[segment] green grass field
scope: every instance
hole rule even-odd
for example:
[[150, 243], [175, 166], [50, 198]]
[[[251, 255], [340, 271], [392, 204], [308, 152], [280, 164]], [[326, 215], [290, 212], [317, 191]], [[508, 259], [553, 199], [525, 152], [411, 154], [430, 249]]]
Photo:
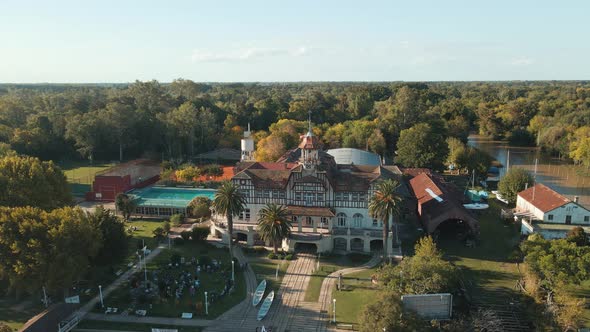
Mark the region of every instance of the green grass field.
[[305, 293], [305, 297], [304, 300], [310, 302], [317, 302], [319, 298], [322, 283], [326, 276], [338, 270], [361, 265], [367, 262], [371, 256], [355, 254], [350, 255], [339, 255], [323, 257], [320, 257], [320, 266], [319, 270], [315, 270], [312, 275]]
[[110, 322], [90, 320], [84, 320], [78, 324], [77, 328], [84, 329], [106, 330], [121, 331], [138, 331], [147, 332], [151, 331], [151, 328], [169, 329], [173, 329], [178, 330], [178, 332], [201, 332], [201, 328], [195, 327], [171, 326], [167, 325], [136, 323], [128, 323]]
[[86, 192], [90, 191], [95, 174], [99, 172], [107, 169], [113, 166], [113, 163], [106, 163], [96, 162], [91, 165], [87, 162], [60, 162], [58, 164], [64, 172], [70, 185], [73, 196], [82, 197]]
[[[379, 294], [381, 286], [372, 284], [370, 280], [371, 276], [377, 271], [377, 267], [359, 272], [345, 275], [343, 279], [343, 290], [340, 291], [335, 289], [332, 294], [332, 299], [336, 299], [336, 320], [337, 324], [352, 324], [356, 331], [358, 329], [358, 322], [362, 311], [365, 306], [375, 300]], [[331, 304], [329, 310], [332, 318], [333, 308]]]
[[[210, 296], [209, 315], [205, 316], [204, 307], [204, 291], [220, 294], [231, 273], [231, 265], [227, 250], [217, 248], [207, 244], [187, 242], [182, 245], [175, 246], [170, 250], [166, 249], [147, 265], [148, 279], [153, 280], [154, 271], [161, 277], [167, 274], [172, 276], [174, 280], [178, 280], [178, 276], [184, 272], [195, 273], [196, 268], [191, 265], [169, 268], [167, 267], [173, 254], [178, 254], [189, 262], [193, 257], [197, 259], [204, 256], [220, 261], [222, 266], [219, 271], [207, 273], [203, 269], [199, 276], [201, 286], [193, 297], [186, 290], [180, 299], [161, 297], [157, 297], [153, 300], [144, 302], [139, 301], [134, 309], [146, 309], [149, 316], [155, 316], [179, 318], [183, 312], [192, 312], [195, 316], [213, 319], [243, 300], [246, 295], [246, 288], [242, 272], [237, 267], [235, 272], [236, 285], [233, 293], [211, 303]], [[121, 310], [132, 308], [131, 287], [128, 283], [125, 283], [105, 299], [105, 306], [117, 307]], [[141, 281], [144, 277], [144, 273], [138, 271], [137, 276]]]

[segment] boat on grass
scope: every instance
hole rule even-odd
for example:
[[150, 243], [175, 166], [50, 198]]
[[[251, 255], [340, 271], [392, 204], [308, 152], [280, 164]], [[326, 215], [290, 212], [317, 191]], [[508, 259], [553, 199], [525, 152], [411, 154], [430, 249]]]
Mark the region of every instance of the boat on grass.
[[253, 306], [257, 306], [261, 301], [264, 295], [266, 288], [267, 283], [266, 280], [262, 280], [256, 289], [252, 301]]
[[275, 295], [274, 291], [271, 291], [264, 300], [259, 311], [257, 316], [257, 320], [260, 321], [266, 316], [271, 306], [274, 299], [274, 295]]

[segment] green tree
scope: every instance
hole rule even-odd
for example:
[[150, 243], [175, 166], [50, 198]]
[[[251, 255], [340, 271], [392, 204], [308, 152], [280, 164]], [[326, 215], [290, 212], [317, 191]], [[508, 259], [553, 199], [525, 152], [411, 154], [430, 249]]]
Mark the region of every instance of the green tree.
[[273, 244], [274, 254], [278, 254], [278, 247], [281, 242], [291, 234], [291, 224], [288, 218], [288, 212], [286, 207], [272, 203], [266, 205], [260, 210], [257, 230], [263, 240], [268, 241]]
[[573, 136], [574, 138], [570, 144], [570, 157], [575, 161], [588, 167], [590, 167], [590, 126], [585, 126], [579, 128], [575, 131]]
[[122, 215], [125, 222], [129, 221], [131, 216], [135, 211], [137, 204], [132, 196], [122, 193], [118, 193], [115, 199], [115, 205], [118, 210]]
[[498, 183], [498, 189], [499, 193], [511, 203], [514, 204], [517, 198], [517, 194], [525, 189], [527, 186], [530, 187], [534, 185], [534, 180], [531, 174], [527, 171], [521, 168], [511, 167], [506, 173]]
[[13, 332], [12, 328], [11, 328], [7, 325], [4, 323], [0, 323], [0, 332]]
[[103, 138], [106, 127], [98, 112], [90, 112], [84, 114], [76, 115], [67, 122], [65, 136], [66, 138], [74, 141], [81, 155], [87, 157], [91, 163], [94, 161], [94, 156], [96, 149], [100, 147], [106, 139]]
[[199, 197], [196, 199], [191, 203], [192, 215], [195, 218], [208, 218], [211, 216], [211, 212], [210, 208], [211, 208], [212, 201], [206, 197]]
[[567, 233], [567, 237], [566, 239], [570, 242], [574, 243], [579, 246], [584, 246], [589, 244], [588, 236], [585, 232], [583, 228], [579, 226], [573, 228]]
[[71, 203], [71, 196], [69, 187], [63, 171], [52, 162], [42, 162], [37, 158], [13, 155], [0, 158], [0, 184], [5, 184], [0, 187], [0, 205], [9, 206], [34, 206], [48, 210], [64, 206]]
[[418, 317], [414, 312], [405, 310], [402, 305], [400, 294], [389, 291], [381, 293], [375, 301], [365, 306], [361, 313], [359, 325], [361, 332], [390, 331], [410, 332], [423, 331], [428, 329], [425, 321]]
[[443, 163], [448, 155], [448, 147], [444, 137], [439, 133], [434, 130], [432, 126], [426, 123], [420, 123], [408, 129], [401, 131], [399, 140], [397, 144], [397, 156], [396, 161], [401, 164], [407, 167], [425, 167], [439, 170], [445, 167]]
[[99, 229], [102, 235], [102, 241], [101, 246], [93, 262], [99, 265], [105, 265], [114, 264], [124, 258], [127, 253], [129, 242], [129, 237], [126, 232], [124, 223], [115, 215], [101, 206], [98, 206], [93, 213], [89, 213], [87, 217], [91, 223], [98, 229]]
[[415, 255], [405, 259], [397, 266], [388, 265], [382, 268], [378, 274], [378, 278], [390, 289], [401, 294], [422, 294], [448, 292], [452, 292], [454, 284], [456, 280], [456, 270], [452, 264], [444, 260], [441, 253], [437, 248], [431, 237], [424, 237], [418, 241], [415, 247]]
[[[382, 219], [383, 225], [383, 239], [384, 255], [386, 258], [389, 254], [388, 251], [388, 243], [389, 223], [391, 218], [399, 217], [402, 199], [397, 192], [399, 184], [396, 180], [388, 179], [378, 184], [375, 192], [369, 203], [369, 214], [374, 218]], [[396, 238], [399, 236], [398, 231], [396, 226]]]
[[228, 181], [222, 183], [215, 194], [212, 206], [213, 206], [215, 213], [223, 215], [226, 217], [228, 233], [229, 237], [228, 245], [230, 256], [233, 260], [233, 253], [232, 249], [233, 241], [233, 216], [239, 215], [245, 208], [246, 202], [244, 196], [240, 193], [238, 185]]
[[133, 143], [133, 131], [137, 122], [137, 115], [131, 105], [115, 102], [109, 102], [105, 110], [100, 113], [103, 119], [104, 124], [113, 132], [119, 146], [119, 161], [123, 161], [123, 156], [124, 148], [127, 147]]

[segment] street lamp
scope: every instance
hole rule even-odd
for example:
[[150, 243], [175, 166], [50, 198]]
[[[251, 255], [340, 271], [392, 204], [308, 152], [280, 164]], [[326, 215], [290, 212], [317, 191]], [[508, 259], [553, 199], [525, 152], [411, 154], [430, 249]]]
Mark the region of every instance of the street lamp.
[[97, 286], [99, 287], [99, 291], [101, 304], [102, 308], [104, 308], [104, 305], [102, 291], [102, 287], [101, 285]]
[[234, 262], [233, 257], [231, 262], [232, 264], [232, 284], [235, 280], [235, 276], [234, 267]]
[[208, 302], [207, 295], [207, 291], [204, 292], [205, 298], [205, 307], [206, 315], [208, 315]]
[[333, 302], [333, 323], [336, 324], [336, 300], [334, 297]]

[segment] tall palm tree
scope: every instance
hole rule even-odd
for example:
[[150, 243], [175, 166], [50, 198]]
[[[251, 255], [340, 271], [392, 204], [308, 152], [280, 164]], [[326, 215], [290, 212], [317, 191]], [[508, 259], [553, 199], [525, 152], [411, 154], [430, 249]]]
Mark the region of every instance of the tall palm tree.
[[237, 185], [230, 181], [224, 181], [215, 194], [212, 205], [216, 212], [226, 216], [229, 236], [229, 250], [230, 256], [233, 260], [232, 244], [233, 240], [233, 215], [239, 215], [245, 208], [246, 203], [245, 198], [239, 191]]
[[271, 203], [262, 208], [259, 214], [258, 232], [263, 240], [270, 241], [273, 245], [275, 255], [278, 251], [278, 245], [282, 240], [290, 235], [292, 226], [287, 216], [288, 214], [286, 206]]
[[[392, 216], [398, 216], [401, 205], [401, 197], [395, 192], [399, 186], [399, 182], [392, 179], [388, 179], [378, 184], [377, 189], [374, 194], [369, 203], [369, 212], [372, 217], [382, 220], [383, 224], [383, 243], [385, 254], [387, 254], [387, 240], [389, 229], [389, 221]], [[397, 223], [396, 225], [396, 237], [397, 235]]]

